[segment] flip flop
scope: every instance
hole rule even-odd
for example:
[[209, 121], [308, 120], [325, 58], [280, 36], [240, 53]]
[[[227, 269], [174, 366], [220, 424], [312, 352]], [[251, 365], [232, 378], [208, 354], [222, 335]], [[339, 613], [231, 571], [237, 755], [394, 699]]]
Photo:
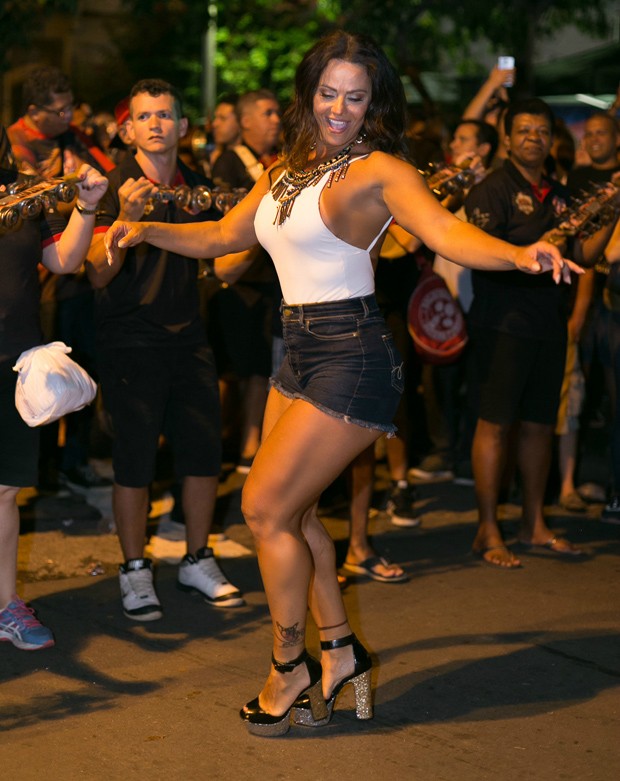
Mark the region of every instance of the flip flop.
[[377, 556], [372, 556], [359, 563], [352, 563], [345, 561], [342, 567], [342, 569], [350, 573], [358, 575], [364, 575], [377, 582], [386, 583], [401, 583], [409, 580], [409, 576], [405, 573], [389, 576], [381, 574], [375, 570], [380, 565], [387, 567], [393, 566], [387, 559]]
[[576, 547], [565, 538], [553, 536], [544, 543], [534, 543], [519, 539], [518, 541], [520, 545], [529, 550], [546, 550], [561, 556], [565, 556], [576, 557], [584, 555], [584, 551]]
[[509, 562], [513, 562], [517, 559], [512, 552], [505, 545], [502, 544], [498, 545], [494, 545], [477, 549], [476, 548], [472, 549], [472, 553], [488, 566], [503, 570], [511, 570], [521, 568], [521, 563], [510, 563], [502, 564], [500, 560], [494, 560], [486, 558], [485, 554], [495, 551], [501, 551], [505, 556], [505, 561]]

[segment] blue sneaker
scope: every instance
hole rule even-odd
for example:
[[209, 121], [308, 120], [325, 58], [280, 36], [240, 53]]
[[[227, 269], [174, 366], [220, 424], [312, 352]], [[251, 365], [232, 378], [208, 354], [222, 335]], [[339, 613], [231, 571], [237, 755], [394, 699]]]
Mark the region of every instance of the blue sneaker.
[[26, 605], [19, 597], [15, 596], [6, 608], [0, 612], [0, 641], [10, 641], [18, 648], [24, 650], [37, 650], [53, 646], [55, 642], [51, 630], [41, 624], [34, 615], [34, 610]]

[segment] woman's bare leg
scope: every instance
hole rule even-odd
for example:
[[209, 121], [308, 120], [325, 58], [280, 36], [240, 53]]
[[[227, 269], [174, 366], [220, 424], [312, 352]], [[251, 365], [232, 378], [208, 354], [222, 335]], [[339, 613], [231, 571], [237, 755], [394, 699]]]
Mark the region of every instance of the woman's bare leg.
[[[272, 388], [266, 409], [264, 437], [243, 490], [242, 510], [255, 539], [259, 564], [273, 623], [273, 654], [280, 661], [290, 661], [299, 655], [305, 645], [305, 628], [309, 590], [313, 571], [317, 572], [312, 597], [318, 619], [328, 625], [342, 622], [346, 617], [337, 581], [332, 543], [312, 509], [319, 495], [344, 469], [351, 460], [377, 438], [378, 431], [356, 426], [322, 412], [303, 400], [288, 401]], [[261, 707], [273, 715], [281, 715], [308, 681], [307, 669], [301, 667], [283, 676], [272, 669], [259, 698]]]

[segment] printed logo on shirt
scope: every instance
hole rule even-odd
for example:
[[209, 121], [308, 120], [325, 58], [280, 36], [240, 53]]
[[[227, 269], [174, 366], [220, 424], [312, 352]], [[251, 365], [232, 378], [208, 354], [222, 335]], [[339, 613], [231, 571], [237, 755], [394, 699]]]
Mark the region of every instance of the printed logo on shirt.
[[481, 229], [485, 229], [490, 220], [490, 212], [482, 212], [479, 207], [475, 207], [469, 216], [468, 221], [476, 226]]
[[559, 216], [567, 207], [566, 201], [562, 198], [558, 196], [555, 196], [552, 201], [553, 208], [555, 216]]
[[534, 205], [533, 200], [531, 196], [527, 194], [522, 192], [518, 192], [515, 196], [515, 204], [518, 210], [524, 214], [529, 215], [533, 213], [534, 209]]

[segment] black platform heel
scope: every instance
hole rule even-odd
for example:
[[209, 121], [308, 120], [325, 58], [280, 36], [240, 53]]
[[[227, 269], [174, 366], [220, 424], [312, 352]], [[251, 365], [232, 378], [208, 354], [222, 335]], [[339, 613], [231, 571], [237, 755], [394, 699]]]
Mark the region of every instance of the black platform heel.
[[[310, 717], [319, 720], [324, 720], [328, 714], [327, 707], [322, 695], [321, 680], [322, 669], [319, 661], [312, 657], [304, 650], [300, 656], [290, 662], [279, 662], [272, 656], [272, 663], [276, 672], [287, 673], [292, 671], [301, 664], [306, 663], [310, 678], [310, 684], [299, 694], [297, 699], [302, 698], [307, 706]], [[271, 737], [281, 736], [288, 732], [290, 724], [290, 715], [296, 700], [282, 716], [274, 716], [266, 711], [261, 707], [257, 697], [240, 710], [240, 716], [247, 723], [248, 731], [252, 734]]]
[[296, 700], [293, 706], [293, 721], [299, 725], [318, 727], [328, 724], [332, 716], [336, 698], [342, 689], [348, 684], [352, 684], [354, 688], [357, 719], [363, 720], [370, 719], [374, 716], [371, 693], [371, 677], [372, 661], [370, 656], [354, 634], [334, 640], [321, 641], [321, 650], [331, 650], [348, 646], [353, 646], [354, 661], [354, 672], [342, 680], [335, 686], [329, 699], [326, 703], [327, 714], [324, 718], [316, 719], [310, 701], [305, 692]]

